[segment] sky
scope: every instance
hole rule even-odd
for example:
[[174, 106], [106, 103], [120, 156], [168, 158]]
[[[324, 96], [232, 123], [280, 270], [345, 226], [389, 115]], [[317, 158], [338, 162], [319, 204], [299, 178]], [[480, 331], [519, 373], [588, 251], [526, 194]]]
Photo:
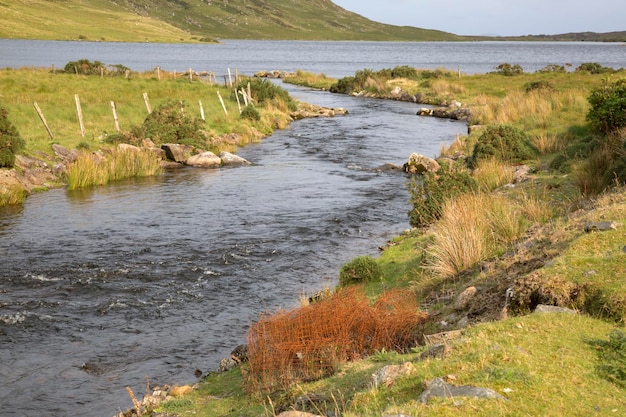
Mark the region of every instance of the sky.
[[626, 0], [448, 0], [444, 1], [428, 0], [332, 0], [337, 5], [375, 21], [389, 24], [439, 30], [460, 35], [496, 35], [501, 36], [546, 35], [588, 31], [601, 33], [616, 31], [626, 31]]

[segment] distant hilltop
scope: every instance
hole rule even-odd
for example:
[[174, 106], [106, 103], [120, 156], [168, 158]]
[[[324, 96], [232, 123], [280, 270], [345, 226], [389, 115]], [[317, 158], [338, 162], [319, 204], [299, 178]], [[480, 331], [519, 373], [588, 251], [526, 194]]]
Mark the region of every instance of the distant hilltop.
[[311, 0], [300, 2], [289, 0], [139, 0], [67, 0], [54, 2], [43, 0], [13, 0], [0, 3], [0, 38], [138, 42], [214, 42], [220, 39], [300, 40], [417, 41], [510, 40], [617, 41], [626, 43], [626, 32], [615, 32], [603, 34], [590, 33], [512, 37], [461, 36], [443, 31], [404, 26], [394, 26], [373, 21], [338, 6], [329, 0]]

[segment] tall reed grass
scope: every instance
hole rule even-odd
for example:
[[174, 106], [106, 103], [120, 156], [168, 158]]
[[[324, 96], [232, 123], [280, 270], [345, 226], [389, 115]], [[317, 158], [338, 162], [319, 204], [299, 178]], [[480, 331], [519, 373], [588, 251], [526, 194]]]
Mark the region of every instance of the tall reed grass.
[[509, 165], [495, 158], [485, 159], [479, 161], [477, 166], [472, 175], [478, 183], [481, 190], [487, 192], [495, 190], [497, 188], [512, 182], [514, 177], [513, 172], [513, 168]]
[[518, 207], [511, 201], [504, 197], [483, 193], [467, 193], [447, 202], [444, 207], [442, 216], [436, 224], [433, 244], [428, 250], [432, 270], [437, 274], [444, 277], [449, 277], [469, 268], [486, 259], [495, 255], [508, 244], [521, 236], [525, 226]]
[[67, 176], [67, 186], [69, 190], [96, 185], [104, 185], [110, 182], [128, 178], [150, 176], [156, 175], [162, 172], [162, 167], [159, 158], [152, 152], [148, 150], [135, 149], [115, 149], [105, 154], [82, 152], [74, 163], [68, 167]]

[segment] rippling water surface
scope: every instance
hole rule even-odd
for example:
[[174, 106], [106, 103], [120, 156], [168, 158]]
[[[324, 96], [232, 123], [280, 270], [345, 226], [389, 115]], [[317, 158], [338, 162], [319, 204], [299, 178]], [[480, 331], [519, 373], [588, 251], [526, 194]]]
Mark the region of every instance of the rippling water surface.
[[234, 346], [244, 341], [248, 325], [260, 311], [293, 306], [299, 296], [336, 283], [339, 267], [356, 255], [372, 254], [389, 238], [408, 227], [406, 179], [401, 173], [380, 173], [376, 168], [388, 162], [401, 165], [414, 150], [434, 157], [442, 145], [467, 129], [463, 123], [415, 116], [416, 104], [360, 99], [292, 88], [293, 94], [308, 102], [350, 109], [348, 116], [300, 121], [257, 144], [239, 150], [239, 154], [255, 163], [250, 167], [216, 170], [186, 169], [172, 171], [159, 178], [121, 182], [114, 185], [71, 192], [59, 189], [30, 196], [21, 211], [0, 213], [0, 400], [2, 415], [109, 416], [132, 405], [124, 387], [129, 384], [136, 393], [143, 393], [146, 376], [152, 384], [194, 382], [194, 371], [214, 369]]

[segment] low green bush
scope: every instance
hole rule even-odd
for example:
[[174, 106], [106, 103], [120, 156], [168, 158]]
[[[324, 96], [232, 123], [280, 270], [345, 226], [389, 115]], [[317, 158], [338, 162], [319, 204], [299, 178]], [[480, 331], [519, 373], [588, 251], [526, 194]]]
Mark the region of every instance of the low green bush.
[[8, 114], [8, 110], [3, 107], [0, 107], [0, 167], [5, 167], [9, 168], [14, 167], [16, 155], [25, 147], [25, 143], [16, 128], [9, 119]]
[[354, 259], [343, 266], [340, 271], [339, 280], [339, 286], [345, 286], [355, 284], [378, 281], [382, 280], [383, 276], [383, 272], [380, 266], [372, 257], [366, 256], [362, 256]]
[[207, 144], [206, 137], [202, 131], [203, 123], [201, 119], [191, 116], [185, 110], [185, 103], [180, 101], [168, 100], [153, 111], [146, 118], [141, 128], [141, 133], [135, 129], [133, 135], [152, 139], [155, 144], [172, 143], [186, 144], [199, 148], [205, 148]]
[[587, 120], [595, 131], [604, 134], [608, 134], [622, 128], [626, 128], [626, 78], [622, 78], [617, 80], [605, 82], [599, 87], [593, 90], [588, 98], [591, 107], [587, 115]]
[[584, 72], [592, 74], [598, 74], [611, 73], [615, 71], [612, 67], [605, 67], [598, 63], [583, 63], [575, 69], [575, 72]]
[[525, 160], [531, 159], [535, 157], [537, 153], [531, 142], [530, 138], [524, 131], [517, 127], [505, 124], [503, 125], [493, 125], [487, 126], [477, 141], [471, 157], [468, 161], [470, 167], [475, 168], [480, 160], [493, 158], [511, 164], [519, 163]]
[[254, 106], [250, 105], [247, 105], [249, 106], [244, 107], [241, 113], [241, 117], [245, 119], [256, 121], [258, 121], [262, 118], [259, 112]]
[[512, 64], [507, 63], [503, 63], [494, 68], [496, 69], [495, 73], [498, 74], [506, 76], [511, 76], [522, 75], [524, 72], [522, 67], [518, 64], [510, 65]]
[[479, 186], [477, 182], [467, 171], [459, 169], [451, 169], [444, 166], [436, 173], [428, 172], [419, 177], [413, 178], [409, 185], [409, 191], [411, 195], [410, 202], [413, 207], [409, 212], [409, 216], [410, 224], [414, 227], [424, 227], [429, 225], [441, 217], [443, 208], [445, 202], [454, 197], [465, 193], [478, 190]]

